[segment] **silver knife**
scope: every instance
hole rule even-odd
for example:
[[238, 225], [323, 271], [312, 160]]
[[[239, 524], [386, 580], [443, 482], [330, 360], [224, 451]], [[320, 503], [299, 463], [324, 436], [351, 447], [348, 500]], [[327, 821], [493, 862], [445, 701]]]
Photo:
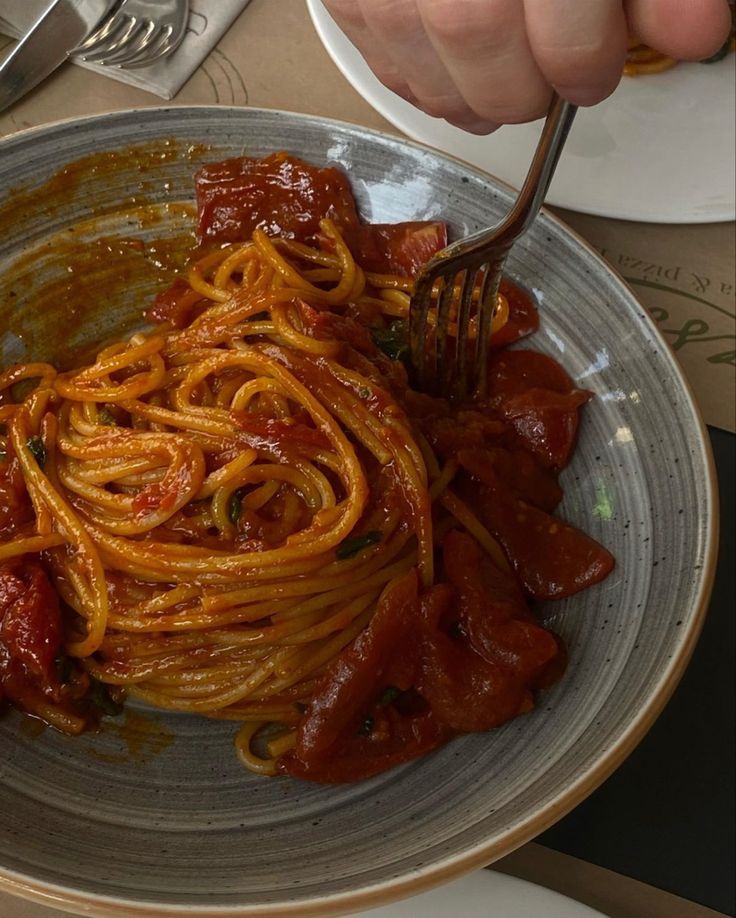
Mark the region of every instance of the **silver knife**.
[[6, 109], [33, 88], [65, 61], [75, 49], [95, 28], [111, 7], [115, 4], [116, 0], [54, 0], [37, 20], [0, 67], [0, 111]]

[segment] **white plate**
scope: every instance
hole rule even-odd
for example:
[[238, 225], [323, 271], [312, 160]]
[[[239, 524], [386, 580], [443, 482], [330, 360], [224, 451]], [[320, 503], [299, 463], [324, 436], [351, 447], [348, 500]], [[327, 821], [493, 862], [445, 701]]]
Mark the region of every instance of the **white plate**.
[[537, 915], [546, 918], [605, 918], [601, 913], [558, 893], [514, 877], [493, 871], [481, 870], [434, 890], [391, 905], [360, 913], [355, 918], [446, 918], [487, 918], [492, 915], [502, 918], [530, 918]]
[[[549, 918], [604, 918], [601, 913], [558, 893], [511, 876], [482, 869], [433, 891], [384, 907], [358, 914], [354, 918], [415, 918], [418, 914], [426, 918], [446, 918], [451, 915], [455, 918], [487, 918], [491, 911], [500, 918], [529, 918], [534, 915]], [[0, 893], [0, 914], [5, 918], [71, 918], [71, 913], [58, 911]]]
[[[548, 203], [586, 213], [632, 220], [665, 223], [695, 223], [733, 220], [736, 207], [735, 67], [736, 55], [715, 65], [682, 64], [667, 73], [634, 79], [624, 79], [613, 97], [598, 106], [579, 113], [548, 196]], [[539, 124], [504, 127], [491, 137], [476, 137], [423, 113], [382, 86], [357, 50], [337, 27], [320, 0], [306, 0], [315, 26], [329, 54], [348, 81], [381, 115], [412, 138], [471, 163], [515, 186], [521, 184], [539, 134]]]

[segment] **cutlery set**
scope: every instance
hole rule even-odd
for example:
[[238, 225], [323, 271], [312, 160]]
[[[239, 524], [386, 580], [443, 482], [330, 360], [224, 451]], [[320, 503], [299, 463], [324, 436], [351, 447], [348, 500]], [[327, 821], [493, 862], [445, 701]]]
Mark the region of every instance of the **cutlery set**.
[[71, 57], [112, 67], [129, 69], [146, 67], [172, 53], [179, 45], [185, 35], [189, 12], [189, 0], [53, 0], [0, 66], [0, 111], [11, 106]]

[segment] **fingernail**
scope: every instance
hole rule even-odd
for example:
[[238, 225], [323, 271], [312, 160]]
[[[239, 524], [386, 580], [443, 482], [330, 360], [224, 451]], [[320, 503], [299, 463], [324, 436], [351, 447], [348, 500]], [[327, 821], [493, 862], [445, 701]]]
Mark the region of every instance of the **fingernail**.
[[459, 121], [453, 121], [446, 119], [451, 124], [467, 132], [478, 135], [487, 135], [497, 130], [499, 126], [497, 123], [481, 119], [471, 119]]

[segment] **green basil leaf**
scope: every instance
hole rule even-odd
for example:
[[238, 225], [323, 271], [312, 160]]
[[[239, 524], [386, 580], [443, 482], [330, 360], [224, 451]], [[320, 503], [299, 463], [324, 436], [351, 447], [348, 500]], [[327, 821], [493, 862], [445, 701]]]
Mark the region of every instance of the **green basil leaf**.
[[385, 328], [375, 328], [371, 329], [372, 338], [377, 347], [388, 357], [393, 360], [403, 360], [409, 353], [408, 323], [404, 320], [396, 319]]
[[42, 440], [39, 436], [32, 436], [27, 441], [26, 445], [30, 452], [31, 452], [40, 468], [43, 469], [45, 465], [47, 456], [46, 448]]
[[243, 492], [241, 488], [232, 493], [229, 499], [228, 506], [228, 520], [234, 525], [236, 525], [240, 517], [242, 508]]
[[108, 408], [104, 407], [98, 411], [98, 419], [101, 424], [105, 426], [117, 426], [117, 422], [116, 420]]
[[348, 559], [354, 556], [364, 549], [381, 541], [382, 535], [380, 531], [371, 531], [361, 535], [352, 537], [345, 540], [336, 548], [336, 556], [338, 560], [343, 560]]

